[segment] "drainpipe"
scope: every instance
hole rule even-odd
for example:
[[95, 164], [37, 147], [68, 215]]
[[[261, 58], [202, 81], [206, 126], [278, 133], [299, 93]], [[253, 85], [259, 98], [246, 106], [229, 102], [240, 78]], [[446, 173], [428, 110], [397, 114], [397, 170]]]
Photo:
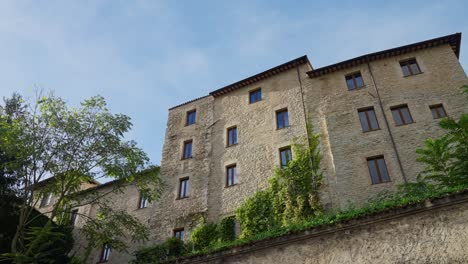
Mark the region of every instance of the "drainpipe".
[[[299, 85], [300, 87], [301, 98], [303, 109], [304, 117], [306, 132], [306, 137], [308, 145], [309, 147], [310, 145], [310, 141], [308, 127], [308, 121], [307, 117], [305, 104], [303, 94], [303, 88], [302, 81], [300, 76], [299, 65], [296, 66], [296, 67]], [[312, 178], [313, 190], [316, 191], [317, 191], [317, 186], [315, 177], [314, 174]], [[309, 155], [309, 164], [311, 168], [313, 168], [314, 162], [312, 156], [313, 155]]]
[[381, 99], [376, 82], [375, 81], [373, 73], [369, 62], [369, 58], [367, 56], [366, 60], [367, 66], [370, 73], [371, 78], [378, 100], [379, 105], [383, 116], [390, 139], [393, 149], [395, 153], [398, 165], [404, 181], [404, 183], [408, 183], [401, 161], [400, 156], [398, 151], [390, 128], [389, 123], [385, 114], [384, 108]]

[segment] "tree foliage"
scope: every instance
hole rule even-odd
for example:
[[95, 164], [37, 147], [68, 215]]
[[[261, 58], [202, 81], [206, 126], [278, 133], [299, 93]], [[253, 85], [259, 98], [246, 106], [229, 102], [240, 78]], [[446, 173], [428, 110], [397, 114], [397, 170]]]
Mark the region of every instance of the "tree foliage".
[[[14, 95], [0, 110], [0, 154], [2, 158], [0, 166], [3, 179], [14, 182], [18, 187], [15, 195], [20, 199], [17, 231], [11, 242], [11, 252], [16, 255], [27, 252], [29, 247], [26, 242], [27, 226], [32, 219], [32, 213], [41, 197], [47, 193], [53, 193], [55, 202], [48, 214], [54, 223], [60, 225], [68, 225], [69, 217], [71, 209], [88, 204], [97, 204], [99, 220], [87, 218], [87, 226], [83, 230], [100, 242], [111, 241], [116, 244], [113, 248], [124, 250], [126, 246], [123, 242], [124, 237], [129, 236], [135, 239], [145, 239], [145, 228], [126, 212], [115, 210], [103, 199], [110, 194], [121, 192], [124, 187], [132, 184], [137, 185], [141, 192], [152, 200], [158, 199], [161, 189], [158, 168], [144, 169], [149, 167], [149, 159], [145, 152], [138, 147], [135, 141], [124, 140], [124, 135], [131, 130], [132, 124], [127, 115], [111, 113], [107, 107], [104, 98], [96, 96], [83, 101], [78, 108], [69, 107], [64, 100], [51, 94], [45, 96], [38, 94], [35, 101], [28, 103]], [[115, 178], [117, 184], [108, 192], [91, 191], [84, 195], [73, 195], [81, 190], [82, 184], [96, 180], [103, 177]], [[37, 188], [39, 181], [52, 177], [44, 187]], [[45, 237], [39, 233], [37, 240], [41, 240]]]
[[320, 141], [320, 135], [313, 132], [313, 128], [310, 121], [307, 126], [307, 137], [303, 137], [294, 139], [292, 144], [293, 158], [285, 168], [277, 168], [269, 182], [269, 187], [265, 190], [258, 191], [251, 197], [250, 197], [237, 209], [236, 216], [240, 223], [242, 228], [242, 232], [241, 237], [248, 237], [265, 231], [274, 229], [280, 226], [286, 226], [323, 213], [318, 193], [323, 177], [320, 167], [320, 163], [322, 158], [319, 147]]
[[[419, 149], [416, 151], [418, 155], [418, 161], [424, 163], [426, 166], [418, 176], [419, 181], [423, 181], [449, 187], [468, 184], [468, 114], [462, 114], [458, 121], [450, 117], [445, 118], [440, 121], [440, 125], [446, 132], [445, 136], [435, 139], [430, 138], [426, 140], [424, 148]], [[463, 86], [464, 92], [468, 97], [468, 86]]]

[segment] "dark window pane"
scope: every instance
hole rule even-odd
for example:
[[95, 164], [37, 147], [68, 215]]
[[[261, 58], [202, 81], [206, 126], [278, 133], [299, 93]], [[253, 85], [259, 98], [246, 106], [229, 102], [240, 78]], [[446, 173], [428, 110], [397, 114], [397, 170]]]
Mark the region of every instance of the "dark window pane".
[[186, 124], [187, 126], [195, 123], [196, 121], [196, 111], [195, 110], [187, 112], [187, 117]]
[[192, 156], [192, 141], [188, 141], [184, 143], [184, 149], [183, 158], [186, 159], [191, 158]]
[[412, 74], [410, 72], [408, 66], [404, 65], [402, 66], [401, 67], [401, 68], [403, 72], [404, 76], [408, 76]]
[[369, 170], [371, 178], [373, 184], [376, 184], [390, 181], [390, 179], [386, 165], [383, 157], [377, 157], [375, 158], [371, 158], [367, 160]]
[[226, 186], [231, 186], [235, 184], [236, 182], [236, 166], [229, 166], [231, 167], [227, 167], [227, 179]]
[[236, 144], [237, 144], [237, 128], [235, 127], [233, 128], [229, 128], [228, 131], [228, 146], [230, 146]]
[[403, 123], [403, 122], [400, 116], [400, 111], [398, 109], [394, 109], [393, 111], [392, 109], [392, 114], [396, 125], [402, 125]]
[[249, 97], [249, 101], [250, 103], [254, 103], [260, 101], [262, 96], [261, 97], [262, 93], [261, 95], [261, 89], [257, 89], [259, 90], [252, 91], [250, 92]]
[[347, 86], [349, 90], [352, 90], [356, 88], [354, 84], [354, 82], [352, 78], [346, 80]]
[[281, 110], [276, 113], [277, 117], [277, 128], [279, 129], [284, 128], [289, 126], [288, 111], [286, 110]]
[[382, 181], [382, 182], [386, 182], [390, 181], [390, 180], [387, 169], [385, 162], [386, 161], [382, 158], [378, 158], [377, 161], [381, 177]]
[[290, 160], [291, 162], [292, 158], [292, 153], [290, 148], [280, 149], [280, 160], [281, 164], [280, 164], [282, 168], [287, 166]]
[[420, 71], [418, 65], [415, 63], [411, 64], [410, 65], [410, 66], [412, 74], [416, 74], [420, 73]]
[[371, 130], [375, 130], [380, 128], [379, 127], [375, 113], [376, 112], [372, 109], [371, 109], [367, 111], [368, 117], [370, 121], [370, 126]]
[[374, 160], [372, 159], [367, 161], [370, 174], [371, 178], [373, 184], [379, 183], [380, 181], [378, 175], [376, 164]]
[[407, 124], [413, 123], [412, 117], [411, 116], [409, 112], [409, 109], [407, 107], [403, 107], [401, 108], [400, 109], [400, 110], [402, 114], [404, 119], [404, 123]]
[[430, 106], [431, 112], [434, 119], [446, 117], [447, 116], [444, 107], [443, 109], [443, 105], [433, 105], [435, 106]]
[[360, 113], [359, 111], [359, 116], [362, 128], [364, 132], [366, 132], [370, 130], [368, 122], [367, 123], [366, 113], [365, 111], [361, 111]]
[[189, 179], [188, 178], [180, 180], [179, 193], [179, 198], [184, 198], [188, 197], [189, 181]]
[[177, 229], [175, 230], [174, 231], [174, 237], [180, 240], [183, 240], [184, 238], [184, 229]]
[[75, 225], [77, 217], [78, 217], [78, 209], [75, 209], [71, 211], [71, 216], [70, 221], [71, 225]]
[[363, 80], [361, 75], [360, 74], [355, 76], [356, 83], [358, 88], [361, 87], [365, 86], [364, 85]]

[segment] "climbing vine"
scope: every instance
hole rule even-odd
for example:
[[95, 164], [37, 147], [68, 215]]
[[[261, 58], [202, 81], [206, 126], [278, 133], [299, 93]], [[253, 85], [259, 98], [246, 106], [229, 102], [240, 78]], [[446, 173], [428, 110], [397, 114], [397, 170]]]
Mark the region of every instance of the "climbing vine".
[[323, 212], [318, 193], [321, 185], [323, 176], [320, 167], [322, 156], [319, 149], [320, 135], [313, 132], [313, 128], [310, 121], [307, 125], [307, 137], [295, 138], [292, 143], [293, 158], [286, 167], [275, 169], [273, 177], [269, 180], [269, 187], [265, 190], [257, 191], [252, 197], [248, 198], [242, 206], [237, 209], [236, 216], [242, 227], [242, 231], [241, 238], [249, 237], [258, 233], [299, 222], [306, 219], [319, 215]]

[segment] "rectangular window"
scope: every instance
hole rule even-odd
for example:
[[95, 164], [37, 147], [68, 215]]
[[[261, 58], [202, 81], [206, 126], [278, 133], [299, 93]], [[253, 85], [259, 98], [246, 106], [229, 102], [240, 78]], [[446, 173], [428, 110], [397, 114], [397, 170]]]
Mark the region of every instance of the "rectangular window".
[[147, 197], [145, 195], [141, 194], [140, 195], [139, 203], [138, 207], [139, 209], [146, 208], [148, 205], [149, 201]]
[[430, 107], [432, 114], [433, 118], [435, 119], [447, 117], [447, 115], [444, 108], [442, 104], [437, 104], [439, 105], [434, 105], [430, 106]]
[[102, 262], [107, 262], [109, 259], [111, 252], [111, 247], [107, 244], [105, 244], [102, 249], [101, 254], [100, 261], [98, 262], [104, 263]]
[[49, 192], [49, 193], [44, 194], [44, 195], [41, 201], [40, 207], [42, 207], [49, 206], [51, 203], [52, 197], [52, 193]]
[[232, 186], [236, 184], [236, 164], [234, 164], [226, 167], [226, 187]]
[[290, 147], [280, 148], [280, 164], [281, 168], [283, 168], [287, 166], [288, 164], [292, 159], [292, 154], [291, 149]]
[[277, 129], [281, 129], [289, 126], [288, 111], [287, 109], [283, 109], [276, 112]]
[[237, 144], [237, 127], [230, 127], [232, 128], [228, 128], [227, 133], [227, 146], [231, 146]]
[[186, 198], [188, 197], [189, 185], [189, 178], [187, 177], [185, 178], [180, 179], [179, 186], [178, 198], [181, 199]]
[[196, 123], [196, 110], [190, 110], [192, 111], [188, 111], [186, 117], [186, 126], [188, 126]]
[[377, 130], [379, 129], [379, 125], [376, 117], [375, 112], [373, 107], [369, 107], [371, 108], [367, 108], [358, 110], [360, 121], [363, 132], [374, 131], [372, 130]]
[[173, 232], [173, 236], [178, 239], [181, 240], [185, 239], [184, 238], [184, 228], [176, 228], [178, 229], [174, 229]]
[[355, 73], [351, 74], [345, 76], [346, 81], [348, 89], [349, 90], [353, 90], [355, 89], [364, 87], [364, 84], [362, 76], [360, 72]]
[[71, 211], [70, 222], [71, 225], [75, 225], [76, 223], [76, 222], [78, 215], [78, 209], [75, 209]]
[[191, 140], [189, 140], [184, 142], [183, 155], [182, 159], [187, 159], [192, 158], [192, 145], [193, 141]]
[[400, 66], [402, 70], [405, 77], [421, 73], [421, 71], [418, 64], [417, 63], [416, 59], [412, 58], [414, 59], [405, 60], [400, 62]]
[[249, 103], [251, 104], [262, 100], [262, 95], [261, 88], [259, 88], [255, 90], [250, 92], [249, 95]]
[[368, 167], [372, 182], [372, 184], [377, 184], [387, 182], [391, 181], [390, 180], [390, 179], [385, 161], [383, 156], [377, 156], [379, 157], [368, 158], [367, 161]]
[[403, 105], [401, 106], [392, 107], [391, 109], [393, 118], [394, 118], [395, 123], [397, 126], [402, 125], [410, 124], [413, 123], [413, 120], [408, 107], [407, 105]]

